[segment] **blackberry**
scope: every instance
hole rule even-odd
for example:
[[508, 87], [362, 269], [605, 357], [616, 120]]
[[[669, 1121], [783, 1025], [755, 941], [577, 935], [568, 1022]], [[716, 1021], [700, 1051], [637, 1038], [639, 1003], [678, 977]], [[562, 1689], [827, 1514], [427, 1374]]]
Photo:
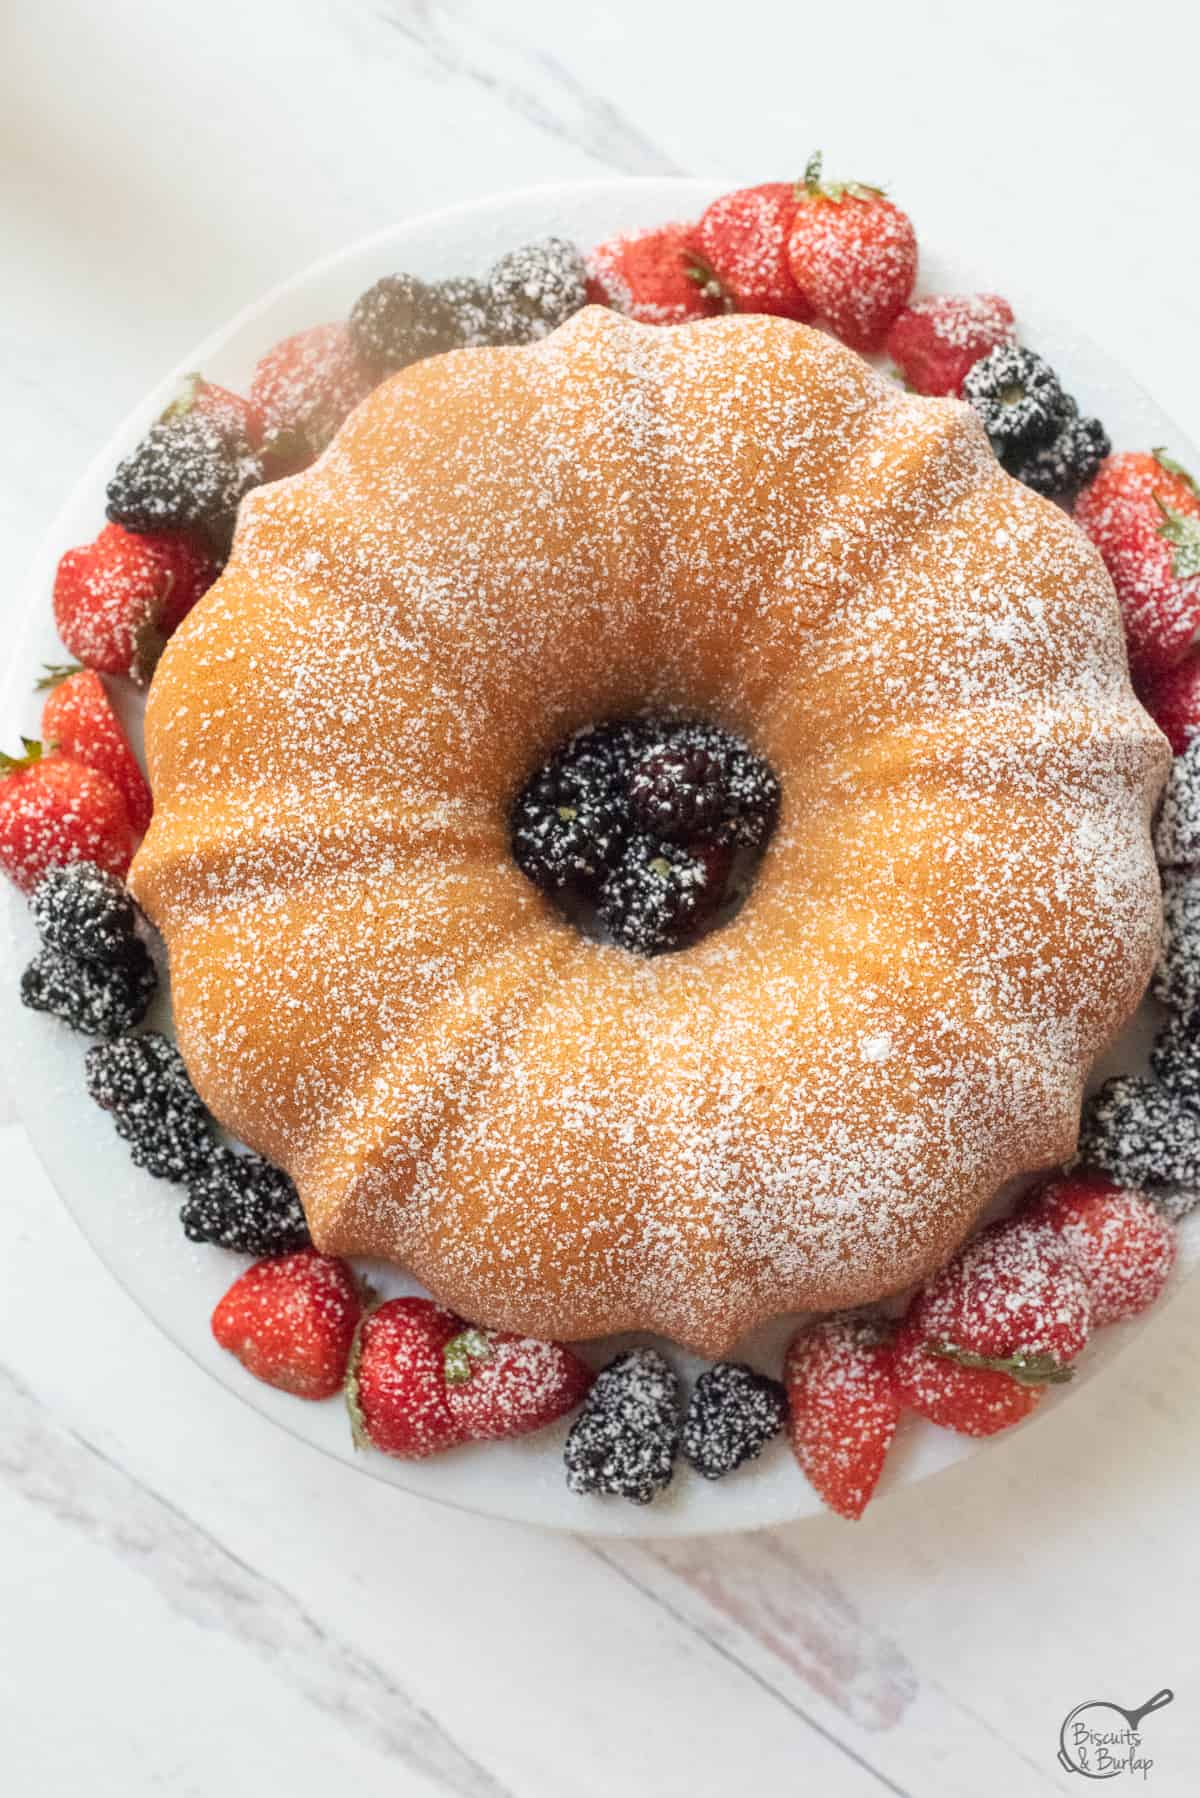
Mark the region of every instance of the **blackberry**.
[[714, 1365], [698, 1377], [684, 1420], [681, 1445], [684, 1456], [705, 1479], [718, 1480], [758, 1456], [769, 1441], [782, 1430], [788, 1412], [784, 1385], [742, 1364], [725, 1362]]
[[262, 463], [241, 432], [196, 409], [164, 419], [153, 426], [132, 453], [121, 462], [108, 484], [106, 514], [110, 520], [134, 532], [184, 531], [201, 534], [222, 552], [228, 548], [241, 498], [264, 479]]
[[1148, 1195], [1149, 1201], [1168, 1222], [1175, 1224], [1179, 1222], [1200, 1204], [1200, 1189], [1183, 1187], [1159, 1188]]
[[672, 742], [669, 738], [665, 744], [646, 749], [636, 765], [629, 781], [629, 801], [634, 821], [642, 831], [678, 842], [712, 831], [724, 818], [728, 805], [724, 767], [712, 749], [702, 743]]
[[746, 745], [727, 733], [721, 732], [724, 742], [723, 751], [727, 797], [727, 807], [723, 830], [738, 846], [758, 850], [764, 846], [777, 821], [780, 803], [780, 789], [778, 780], [770, 766]]
[[1004, 458], [1004, 466], [1014, 478], [1046, 497], [1059, 498], [1073, 495], [1093, 479], [1103, 461], [1111, 452], [1112, 445], [1104, 425], [1096, 417], [1079, 417], [1072, 401], [1072, 413], [1048, 442], [1036, 447], [1014, 451]]
[[1180, 868], [1200, 864], [1200, 738], [1196, 738], [1174, 762], [1168, 779], [1154, 833], [1154, 847], [1160, 867]]
[[1077, 1158], [1127, 1186], [1194, 1186], [1200, 1183], [1200, 1114], [1176, 1102], [1169, 1091], [1148, 1080], [1124, 1075], [1110, 1080], [1084, 1104]]
[[194, 1242], [205, 1242], [256, 1257], [281, 1255], [310, 1245], [310, 1236], [296, 1189], [287, 1174], [255, 1153], [240, 1154], [220, 1146], [213, 1151], [206, 1167], [188, 1181], [188, 1196], [179, 1213], [186, 1236]]
[[1200, 1000], [1200, 874], [1167, 870], [1162, 879], [1164, 926], [1162, 944], [1152, 983], [1152, 992], [1170, 1012], [1185, 1013], [1192, 1011]]
[[[464, 296], [456, 290], [462, 284], [432, 284], [406, 273], [384, 276], [357, 299], [349, 317], [349, 332], [357, 353], [377, 375], [385, 375], [467, 341], [460, 310]], [[482, 318], [482, 294], [480, 290], [479, 309]]]
[[1156, 1035], [1150, 1058], [1152, 1070], [1158, 1080], [1175, 1101], [1194, 1110], [1200, 1111], [1200, 1010], [1170, 1016]]
[[94, 1045], [86, 1055], [87, 1090], [96, 1103], [111, 1113], [119, 1135], [130, 1143], [133, 1163], [160, 1178], [185, 1183], [205, 1169], [214, 1151], [210, 1119], [173, 1044], [156, 1031], [137, 1036], [123, 1036], [112, 1042]]
[[678, 946], [716, 901], [713, 860], [709, 855], [646, 835], [630, 838], [617, 865], [604, 881], [597, 897], [597, 916], [617, 946], [648, 957]]
[[551, 893], [572, 885], [586, 889], [594, 885], [613, 867], [625, 840], [626, 826], [619, 794], [615, 760], [598, 747], [580, 752], [570, 746], [531, 779], [518, 797], [511, 819], [512, 849], [519, 868], [542, 890]]
[[108, 962], [90, 961], [45, 948], [23, 972], [20, 987], [22, 1003], [32, 1010], [53, 1015], [78, 1032], [95, 1037], [116, 1038], [142, 1021], [157, 988], [157, 974], [146, 947], [135, 937], [133, 950], [123, 959]]
[[59, 955], [110, 964], [133, 959], [142, 945], [137, 933], [138, 908], [120, 880], [92, 862], [79, 861], [47, 871], [29, 901], [33, 920], [45, 947]]
[[1053, 438], [1070, 413], [1069, 403], [1055, 372], [1045, 360], [1036, 353], [1013, 344], [1001, 344], [975, 363], [964, 378], [962, 393], [977, 412], [998, 453], [1026, 450]]
[[563, 1452], [569, 1490], [622, 1497], [640, 1505], [650, 1503], [671, 1481], [680, 1435], [678, 1378], [666, 1359], [654, 1348], [637, 1348], [618, 1355], [597, 1377], [569, 1433]]
[[564, 239], [553, 236], [524, 245], [505, 254], [492, 266], [487, 282], [489, 320], [495, 342], [526, 343], [547, 334], [586, 304], [587, 274], [585, 262], [575, 245]]

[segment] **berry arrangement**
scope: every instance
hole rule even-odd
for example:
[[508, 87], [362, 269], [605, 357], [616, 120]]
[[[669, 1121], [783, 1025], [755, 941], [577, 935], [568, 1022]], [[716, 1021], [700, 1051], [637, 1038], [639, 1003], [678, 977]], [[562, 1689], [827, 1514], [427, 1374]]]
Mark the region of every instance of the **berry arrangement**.
[[[0, 866], [27, 897], [41, 946], [21, 977], [22, 1002], [88, 1038], [85, 1085], [143, 1169], [176, 1189], [186, 1238], [251, 1259], [214, 1310], [212, 1336], [258, 1380], [313, 1402], [344, 1395], [355, 1443], [406, 1460], [540, 1430], [574, 1414], [562, 1449], [568, 1488], [648, 1504], [671, 1485], [680, 1457], [705, 1481], [727, 1478], [785, 1436], [800, 1467], [831, 1511], [856, 1519], [868, 1504], [905, 1414], [978, 1438], [1028, 1417], [1049, 1386], [1069, 1380], [1093, 1330], [1140, 1314], [1160, 1296], [1174, 1265], [1177, 1223], [1200, 1191], [1200, 650], [1200, 487], [1163, 449], [1113, 454], [1107, 433], [1020, 335], [1012, 307], [997, 293], [914, 295], [919, 249], [910, 218], [875, 185], [826, 179], [817, 155], [798, 181], [768, 182], [720, 196], [702, 215], [580, 249], [554, 236], [510, 250], [480, 278], [386, 274], [357, 299], [347, 319], [301, 330], [266, 351], [242, 396], [196, 376], [111, 475], [98, 535], [61, 556], [51, 597], [58, 634], [73, 662], [46, 670], [40, 737], [0, 760]], [[1008, 474], [1071, 511], [1112, 575], [1138, 692], [1177, 755], [1155, 829], [1167, 921], [1152, 993], [1163, 1010], [1148, 1076], [1111, 1079], [1085, 1103], [1077, 1158], [973, 1238], [895, 1314], [844, 1314], [807, 1323], [789, 1342], [778, 1377], [733, 1360], [707, 1367], [688, 1393], [660, 1349], [627, 1348], [598, 1372], [568, 1346], [484, 1329], [422, 1297], [379, 1301], [347, 1263], [315, 1249], [292, 1180], [260, 1156], [223, 1142], [170, 1038], [147, 1024], [160, 987], [151, 931], [122, 883], [152, 811], [151, 791], [121, 720], [122, 693], [147, 685], [166, 641], [221, 573], [247, 492], [308, 467], [377, 382], [422, 358], [462, 347], [536, 342], [589, 302], [661, 328], [741, 310], [819, 325], [862, 353], [887, 358], [911, 391], [970, 404]], [[594, 937], [640, 956], [684, 949], [732, 913], [778, 821], [782, 794], [771, 768], [740, 738], [706, 719], [638, 717], [601, 722], [573, 737], [530, 775], [510, 810], [512, 856], [532, 883]]]

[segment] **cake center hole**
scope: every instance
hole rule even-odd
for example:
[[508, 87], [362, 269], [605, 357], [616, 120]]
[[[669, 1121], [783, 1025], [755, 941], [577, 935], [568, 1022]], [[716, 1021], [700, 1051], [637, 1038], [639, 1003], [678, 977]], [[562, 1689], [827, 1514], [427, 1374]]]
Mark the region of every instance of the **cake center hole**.
[[516, 798], [511, 815], [511, 850], [520, 869], [586, 935], [646, 956], [685, 948], [737, 915], [778, 817], [780, 788], [772, 768], [736, 734], [702, 720], [638, 718], [591, 726], [569, 739], [533, 774]]

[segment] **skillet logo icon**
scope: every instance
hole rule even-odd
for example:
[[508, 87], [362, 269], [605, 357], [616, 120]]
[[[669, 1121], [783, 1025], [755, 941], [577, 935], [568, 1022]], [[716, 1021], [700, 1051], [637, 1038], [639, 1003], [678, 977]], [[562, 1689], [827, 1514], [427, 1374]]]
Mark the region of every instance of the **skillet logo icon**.
[[1174, 1693], [1165, 1687], [1136, 1709], [1127, 1709], [1110, 1701], [1092, 1700], [1077, 1706], [1067, 1715], [1061, 1727], [1058, 1759], [1065, 1769], [1099, 1781], [1127, 1773], [1146, 1780], [1155, 1762], [1143, 1749], [1142, 1722], [1147, 1716], [1173, 1701]]

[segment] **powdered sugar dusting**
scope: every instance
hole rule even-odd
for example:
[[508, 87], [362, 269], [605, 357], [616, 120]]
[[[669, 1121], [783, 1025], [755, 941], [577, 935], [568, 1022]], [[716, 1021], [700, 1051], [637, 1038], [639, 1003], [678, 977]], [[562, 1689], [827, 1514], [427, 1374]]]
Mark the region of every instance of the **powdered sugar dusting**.
[[[830, 339], [780, 320], [731, 316], [661, 332], [592, 308], [526, 350], [465, 350], [406, 369], [361, 405], [314, 470], [248, 500], [230, 568], [169, 645], [151, 694], [147, 732], [157, 816], [134, 870], [135, 890], [169, 940], [180, 1043], [198, 1087], [220, 1119], [294, 1175], [320, 1246], [399, 1259], [454, 1309], [493, 1326], [560, 1339], [645, 1326], [714, 1353], [773, 1312], [857, 1303], [905, 1286], [942, 1260], [1004, 1179], [1070, 1153], [1085, 1070], [1137, 1004], [1155, 951], [1159, 900], [1147, 824], [1169, 753], [1129, 690], [1113, 592], [1096, 556], [1068, 518], [1004, 477], [968, 407], [901, 395]], [[781, 775], [783, 812], [749, 901], [733, 923], [684, 953], [646, 962], [581, 938], [515, 869], [505, 834], [510, 801], [531, 770], [576, 727], [670, 707], [741, 732]]]

